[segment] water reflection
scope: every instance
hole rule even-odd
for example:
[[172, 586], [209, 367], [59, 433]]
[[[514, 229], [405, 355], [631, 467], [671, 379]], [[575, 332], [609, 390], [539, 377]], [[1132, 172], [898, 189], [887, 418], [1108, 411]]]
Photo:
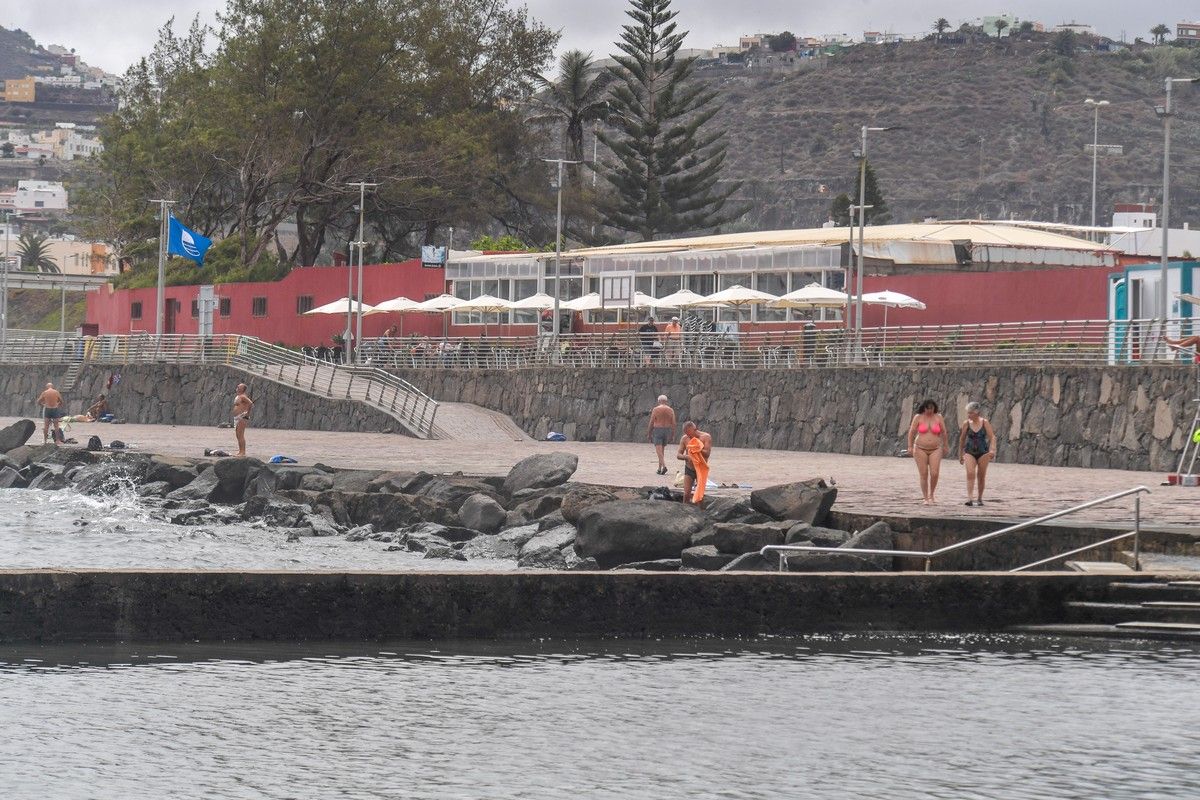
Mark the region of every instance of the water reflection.
[[1200, 778], [1191, 766], [1197, 741], [1189, 721], [1200, 712], [1200, 695], [1192, 686], [1200, 649], [1150, 643], [1086, 643], [1022, 637], [822, 636], [799, 639], [611, 642], [139, 645], [0, 648], [0, 773], [7, 797], [321, 797], [658, 798], [878, 797], [905, 798], [1196, 797]]

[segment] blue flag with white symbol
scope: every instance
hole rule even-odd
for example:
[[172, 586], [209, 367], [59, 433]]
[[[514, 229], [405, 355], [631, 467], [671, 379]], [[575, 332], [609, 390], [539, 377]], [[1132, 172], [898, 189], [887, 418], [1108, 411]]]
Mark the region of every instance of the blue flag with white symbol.
[[212, 244], [211, 239], [202, 236], [186, 227], [171, 215], [169, 219], [168, 253], [181, 256], [192, 260], [202, 267], [205, 254]]

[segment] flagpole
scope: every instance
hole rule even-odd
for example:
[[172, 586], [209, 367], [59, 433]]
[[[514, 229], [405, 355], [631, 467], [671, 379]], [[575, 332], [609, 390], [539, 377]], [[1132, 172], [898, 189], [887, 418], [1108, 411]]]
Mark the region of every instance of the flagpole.
[[163, 331], [163, 323], [165, 300], [165, 266], [168, 234], [167, 215], [167, 209], [169, 205], [173, 205], [175, 201], [163, 199], [149, 200], [148, 202], [159, 204], [160, 210], [160, 223], [156, 302], [156, 336], [162, 337]]

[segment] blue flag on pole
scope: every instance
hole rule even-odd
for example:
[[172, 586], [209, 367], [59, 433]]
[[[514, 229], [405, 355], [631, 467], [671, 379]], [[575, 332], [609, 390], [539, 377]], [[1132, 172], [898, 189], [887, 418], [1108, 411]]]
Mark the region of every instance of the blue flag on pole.
[[168, 247], [166, 252], [187, 258], [202, 266], [205, 254], [212, 244], [211, 240], [187, 228], [175, 218], [171, 216], [169, 220]]

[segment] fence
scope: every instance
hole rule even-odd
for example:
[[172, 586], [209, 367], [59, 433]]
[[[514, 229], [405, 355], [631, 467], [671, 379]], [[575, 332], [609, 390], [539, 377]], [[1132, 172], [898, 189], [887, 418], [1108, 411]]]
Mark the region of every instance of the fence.
[[375, 367], [344, 365], [314, 358], [297, 351], [269, 344], [253, 337], [236, 335], [200, 336], [139, 334], [126, 336], [108, 335], [96, 337], [10, 337], [0, 349], [0, 363], [46, 363], [116, 365], [161, 363], [226, 365], [314, 394], [360, 401], [390, 414], [417, 436], [428, 437], [433, 433], [438, 403], [408, 382]]
[[[879, 366], [908, 367], [970, 365], [1002, 365], [1186, 363], [1186, 356], [1164, 344], [1162, 323], [1156, 320], [1108, 321], [1078, 320], [946, 326], [919, 326], [864, 329], [859, 335], [842, 329], [814, 328], [783, 331], [734, 332], [716, 330], [650, 334], [631, 329], [559, 336], [557, 346], [550, 335], [430, 339], [422, 337], [364, 339], [358, 355], [363, 362], [387, 368], [518, 369], [555, 364], [574, 367], [676, 366], [694, 368], [731, 369]], [[1169, 320], [1166, 329], [1169, 336], [1200, 329], [1197, 319]]]

